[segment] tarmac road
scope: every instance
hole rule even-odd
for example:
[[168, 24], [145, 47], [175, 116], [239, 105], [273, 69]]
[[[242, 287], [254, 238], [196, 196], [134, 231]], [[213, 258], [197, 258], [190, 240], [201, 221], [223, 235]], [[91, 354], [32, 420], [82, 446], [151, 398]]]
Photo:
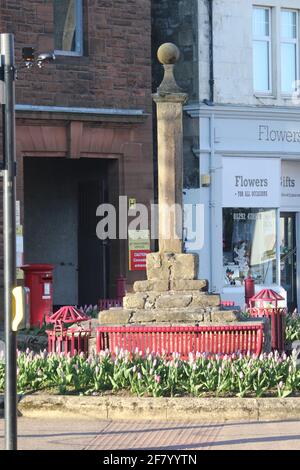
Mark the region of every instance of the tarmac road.
[[[120, 421], [81, 419], [80, 420], [59, 418], [53, 419], [27, 418], [23, 417], [18, 419], [18, 449], [23, 450], [84, 450], [137, 449], [169, 451], [176, 450], [294, 450], [300, 450], [300, 421], [254, 422], [226, 423], [216, 424], [190, 422], [128, 421]], [[4, 419], [0, 419], [0, 449], [4, 449]]]

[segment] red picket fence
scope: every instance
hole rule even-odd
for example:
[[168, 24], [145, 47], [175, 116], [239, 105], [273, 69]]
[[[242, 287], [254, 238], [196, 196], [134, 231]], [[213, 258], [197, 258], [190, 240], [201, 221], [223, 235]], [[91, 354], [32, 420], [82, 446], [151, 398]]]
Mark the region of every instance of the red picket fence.
[[223, 307], [233, 307], [235, 306], [235, 302], [233, 301], [226, 301], [225, 300], [221, 301], [222, 308]]
[[119, 298], [115, 299], [103, 298], [105, 299], [99, 299], [98, 304], [99, 311], [107, 310], [113, 307], [118, 307], [122, 308], [123, 304], [123, 298]]
[[121, 275], [117, 278], [116, 283], [116, 298], [103, 298], [98, 300], [98, 307], [100, 311], [105, 310], [107, 310], [113, 307], [118, 307], [122, 308], [123, 304], [123, 298], [126, 294], [126, 278]]
[[239, 352], [243, 354], [249, 353], [258, 355], [262, 352], [263, 338], [263, 323], [252, 324], [247, 325], [201, 326], [124, 326], [120, 327], [114, 326], [102, 326], [96, 328], [96, 338], [97, 352], [107, 349], [114, 353], [116, 347], [133, 352], [137, 349], [144, 354], [148, 351], [160, 354], [165, 353], [170, 356], [173, 352], [179, 353], [183, 358], [187, 358], [190, 352], [225, 355]]

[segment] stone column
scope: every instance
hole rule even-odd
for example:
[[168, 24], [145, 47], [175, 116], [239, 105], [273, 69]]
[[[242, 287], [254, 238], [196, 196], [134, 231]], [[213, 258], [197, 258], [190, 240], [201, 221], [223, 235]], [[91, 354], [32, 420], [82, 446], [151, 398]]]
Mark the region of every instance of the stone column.
[[182, 239], [183, 237], [182, 229], [183, 225], [183, 203], [182, 199], [183, 181], [183, 140], [182, 117], [182, 108], [188, 97], [178, 86], [174, 77], [174, 65], [178, 61], [180, 54], [179, 50], [174, 44], [166, 43], [159, 47], [157, 54], [159, 61], [164, 65], [164, 78], [156, 93], [153, 98], [157, 106], [158, 163], [158, 192], [159, 214], [159, 253], [182, 253], [183, 243]]

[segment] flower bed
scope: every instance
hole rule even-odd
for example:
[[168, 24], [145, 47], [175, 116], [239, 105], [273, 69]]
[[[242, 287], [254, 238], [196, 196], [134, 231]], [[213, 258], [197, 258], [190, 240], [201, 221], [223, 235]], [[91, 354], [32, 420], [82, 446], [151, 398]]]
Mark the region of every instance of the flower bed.
[[[204, 354], [190, 355], [189, 360], [183, 362], [177, 353], [170, 359], [149, 354], [145, 356], [138, 352], [132, 355], [124, 351], [117, 352], [112, 356], [106, 351], [99, 354], [86, 357], [82, 354], [71, 357], [60, 355], [43, 353], [35, 354], [28, 350], [24, 353], [18, 352], [18, 389], [19, 393], [31, 392], [50, 389], [56, 393], [99, 394], [106, 392], [125, 392], [140, 396], [207, 396], [227, 396], [250, 397], [274, 396], [285, 397], [292, 394], [297, 395], [300, 391], [300, 371], [296, 366], [296, 357], [294, 353], [288, 358], [284, 353], [281, 357], [278, 353], [264, 354], [258, 357], [236, 355], [226, 356], [222, 359], [217, 356], [209, 358]], [[0, 360], [0, 391], [4, 390], [4, 382], [5, 364]]]

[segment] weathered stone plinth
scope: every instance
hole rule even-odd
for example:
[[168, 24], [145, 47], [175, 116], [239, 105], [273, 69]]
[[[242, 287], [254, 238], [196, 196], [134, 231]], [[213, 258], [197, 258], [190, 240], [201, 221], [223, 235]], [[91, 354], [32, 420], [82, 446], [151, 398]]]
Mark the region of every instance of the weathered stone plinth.
[[[162, 280], [170, 282], [178, 280], [197, 280], [198, 270], [198, 256], [194, 254], [174, 253], [150, 253], [147, 257], [146, 264], [148, 280], [155, 281]], [[168, 287], [170, 288], [170, 283]]]
[[152, 253], [147, 256], [147, 274], [148, 280], [136, 282], [133, 287], [134, 292], [126, 295], [123, 301], [124, 309], [116, 308], [100, 312], [99, 317], [100, 324], [171, 324], [196, 324], [200, 322], [234, 322], [239, 320], [239, 312], [221, 310], [220, 296], [215, 294], [208, 294], [208, 284], [206, 280], [197, 280], [198, 266], [198, 258], [196, 254], [170, 253]]

